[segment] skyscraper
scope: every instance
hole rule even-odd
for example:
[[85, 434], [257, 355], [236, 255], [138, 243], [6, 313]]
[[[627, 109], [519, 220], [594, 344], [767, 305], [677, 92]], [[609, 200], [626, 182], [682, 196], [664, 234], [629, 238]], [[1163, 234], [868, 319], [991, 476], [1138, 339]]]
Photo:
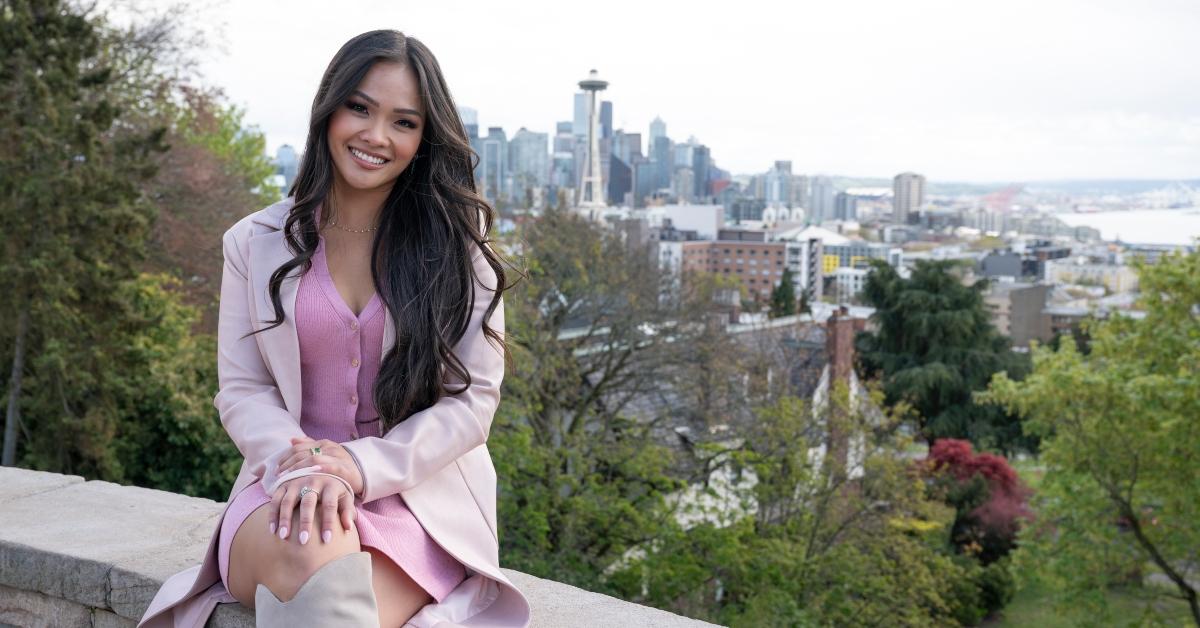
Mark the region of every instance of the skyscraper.
[[834, 188], [831, 178], [827, 176], [815, 176], [810, 181], [811, 191], [809, 209], [810, 222], [818, 223], [832, 218], [834, 207]]
[[600, 138], [608, 138], [612, 136], [613, 128], [613, 105], [611, 101], [602, 101], [600, 105], [600, 116], [599, 120], [600, 126]]
[[286, 197], [297, 175], [299, 163], [298, 155], [292, 146], [288, 144], [283, 144], [277, 150], [275, 157], [276, 172], [284, 177], [284, 188], [282, 191]]
[[549, 169], [548, 134], [533, 132], [521, 127], [509, 143], [509, 162], [513, 180], [513, 200], [520, 206], [528, 203], [531, 197], [530, 191], [548, 184]]
[[574, 113], [572, 129], [572, 133], [577, 136], [587, 136], [588, 96], [587, 92], [579, 92], [574, 95]]
[[692, 156], [692, 169], [694, 177], [694, 198], [699, 199], [705, 199], [710, 196], [709, 189], [709, 185], [711, 161], [710, 152], [707, 146], [700, 144], [694, 148]]
[[848, 221], [853, 221], [857, 220], [857, 197], [846, 192], [838, 192], [835, 198], [834, 218], [837, 220]]
[[654, 120], [650, 123], [647, 147], [647, 152], [652, 152], [657, 138], [662, 137], [666, 138], [666, 124], [661, 118], [656, 116]]
[[481, 139], [481, 144], [483, 149], [480, 162], [480, 179], [482, 180], [484, 197], [492, 204], [496, 204], [500, 200], [507, 197], [507, 179], [508, 143], [506, 135], [502, 127], [489, 127], [487, 136]]
[[893, 223], [899, 225], [907, 224], [910, 216], [921, 209], [924, 205], [925, 189], [925, 176], [910, 172], [906, 172], [895, 175], [893, 183]]

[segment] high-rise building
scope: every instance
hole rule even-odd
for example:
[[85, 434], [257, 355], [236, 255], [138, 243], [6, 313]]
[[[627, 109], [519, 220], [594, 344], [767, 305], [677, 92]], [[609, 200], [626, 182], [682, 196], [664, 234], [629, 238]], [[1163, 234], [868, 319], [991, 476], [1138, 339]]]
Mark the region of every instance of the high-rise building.
[[893, 183], [893, 223], [900, 225], [907, 224], [910, 216], [921, 209], [924, 205], [925, 193], [925, 176], [910, 172], [906, 172], [895, 175]]
[[680, 204], [690, 203], [694, 197], [695, 187], [695, 179], [693, 170], [690, 167], [682, 166], [674, 169], [672, 186], [674, 193]]
[[613, 106], [611, 101], [602, 101], [600, 104], [600, 138], [608, 138], [612, 136], [613, 128], [612, 119], [613, 121]]
[[694, 197], [698, 199], [707, 199], [710, 195], [709, 187], [711, 160], [710, 152], [707, 146], [701, 144], [694, 147], [692, 158], [692, 169], [694, 177]]
[[811, 223], [819, 223], [832, 218], [834, 207], [834, 188], [831, 178], [827, 176], [816, 176], [811, 179], [810, 199], [808, 208]]
[[644, 207], [646, 198], [650, 196], [656, 191], [658, 178], [657, 163], [646, 158], [637, 158], [633, 165], [633, 207], [638, 208]]
[[633, 188], [633, 170], [629, 165], [614, 154], [609, 159], [610, 164], [608, 177], [606, 179], [608, 186], [608, 197], [611, 204], [624, 205]]
[[773, 168], [756, 180], [756, 196], [771, 206], [790, 206], [792, 199], [792, 184], [791, 161], [776, 161]]
[[533, 132], [521, 127], [509, 143], [509, 161], [513, 184], [513, 200], [519, 206], [526, 206], [531, 203], [532, 191], [547, 185], [549, 176], [549, 158], [548, 147], [549, 139], [546, 133]]
[[652, 151], [657, 138], [663, 137], [663, 138], [667, 137], [666, 132], [666, 124], [661, 118], [656, 116], [654, 120], [650, 123], [647, 148], [648, 151]]
[[580, 91], [574, 95], [574, 111], [572, 133], [577, 136], [587, 136], [588, 114], [588, 93]]
[[507, 200], [508, 160], [508, 143], [506, 135], [502, 127], [489, 127], [487, 136], [481, 139], [482, 151], [480, 162], [480, 178], [482, 182], [482, 189], [485, 199], [495, 205], [503, 198]]
[[656, 178], [653, 186], [656, 191], [670, 187], [674, 165], [672, 144], [670, 139], [664, 135], [656, 138], [650, 147], [651, 159], [656, 163]]
[[834, 219], [844, 221], [853, 221], [857, 220], [857, 197], [846, 192], [838, 192], [835, 197], [834, 210]]
[[791, 184], [790, 197], [787, 203], [789, 207], [808, 209], [808, 205], [810, 201], [810, 180], [808, 176], [804, 175], [793, 175]]

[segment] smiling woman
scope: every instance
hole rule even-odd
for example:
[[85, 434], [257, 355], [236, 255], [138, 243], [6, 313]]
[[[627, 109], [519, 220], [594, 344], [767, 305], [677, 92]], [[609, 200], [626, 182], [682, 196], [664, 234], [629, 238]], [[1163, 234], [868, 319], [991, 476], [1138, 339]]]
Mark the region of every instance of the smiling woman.
[[314, 100], [305, 153], [290, 198], [243, 218], [226, 232], [218, 340], [219, 392], [214, 400], [226, 430], [246, 458], [201, 567], [179, 573], [164, 584], [143, 617], [141, 626], [203, 626], [214, 603], [239, 601], [255, 610], [259, 626], [527, 626], [529, 603], [499, 569], [495, 508], [496, 476], [486, 445], [507, 358], [503, 335], [504, 271], [487, 238], [495, 212], [475, 191], [470, 146], [437, 62], [423, 44], [396, 31], [372, 31], [348, 41], [329, 63]]

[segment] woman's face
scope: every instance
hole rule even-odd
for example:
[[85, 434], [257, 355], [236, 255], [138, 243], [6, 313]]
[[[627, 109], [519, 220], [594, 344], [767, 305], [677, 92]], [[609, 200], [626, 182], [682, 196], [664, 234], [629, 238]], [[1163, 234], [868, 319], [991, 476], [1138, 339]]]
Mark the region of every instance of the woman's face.
[[410, 65], [380, 60], [372, 66], [356, 89], [331, 117], [328, 124], [328, 141], [338, 183], [346, 191], [386, 191], [409, 164], [418, 150], [423, 133], [425, 113], [421, 101], [417, 78]]

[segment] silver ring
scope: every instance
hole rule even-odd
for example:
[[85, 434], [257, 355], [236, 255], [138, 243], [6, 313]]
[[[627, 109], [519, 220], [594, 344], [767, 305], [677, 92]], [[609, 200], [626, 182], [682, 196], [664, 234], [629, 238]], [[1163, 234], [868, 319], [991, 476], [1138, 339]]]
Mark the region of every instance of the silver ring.
[[320, 496], [320, 491], [313, 489], [308, 486], [305, 486], [300, 489], [299, 496], [302, 500], [303, 497], [309, 493], [314, 493]]

